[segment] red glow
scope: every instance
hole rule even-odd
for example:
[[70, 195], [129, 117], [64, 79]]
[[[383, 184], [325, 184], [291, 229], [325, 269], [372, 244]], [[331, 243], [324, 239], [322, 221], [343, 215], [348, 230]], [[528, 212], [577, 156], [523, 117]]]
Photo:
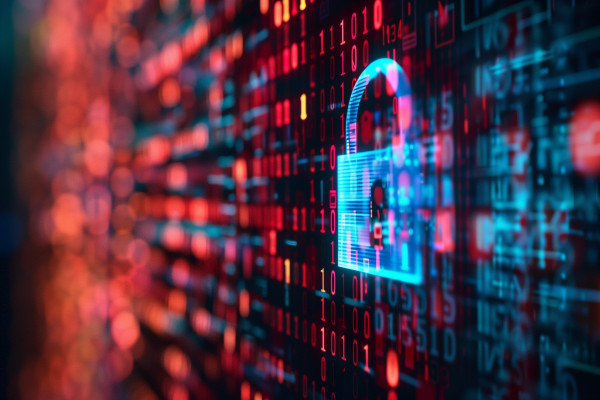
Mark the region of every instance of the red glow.
[[185, 287], [188, 283], [190, 276], [189, 263], [184, 259], [176, 259], [173, 264], [171, 273], [173, 282], [176, 286], [181, 287]]
[[438, 209], [435, 216], [436, 220], [436, 231], [434, 243], [437, 252], [452, 252], [454, 249], [454, 210], [446, 209]]
[[174, 378], [179, 380], [183, 380], [187, 379], [190, 373], [191, 366], [189, 358], [178, 348], [174, 346], [169, 346], [165, 351], [163, 357], [163, 364], [167, 372]]
[[167, 174], [167, 184], [171, 189], [180, 190], [185, 188], [188, 182], [188, 176], [187, 169], [184, 164], [178, 163], [174, 163], [169, 166]]
[[392, 388], [398, 387], [399, 379], [399, 362], [397, 352], [391, 349], [387, 351], [386, 366], [386, 377], [388, 385]]
[[129, 349], [138, 340], [140, 333], [138, 323], [134, 315], [130, 312], [121, 312], [113, 318], [111, 326], [111, 333], [116, 344], [122, 349]]
[[189, 208], [190, 219], [197, 224], [202, 224], [207, 221], [208, 213], [208, 204], [206, 200], [202, 198], [195, 198], [190, 201]]
[[274, 17], [274, 23], [275, 27], [279, 27], [282, 25], [283, 13], [283, 9], [281, 1], [278, 1], [274, 3], [273, 11]]
[[171, 148], [169, 140], [165, 136], [161, 135], [156, 135], [150, 139], [145, 142], [142, 146], [143, 162], [150, 164], [161, 164], [167, 161], [171, 154]]
[[185, 213], [186, 205], [185, 201], [179, 196], [168, 196], [165, 201], [165, 214], [169, 219], [180, 220], [184, 217]]
[[600, 173], [600, 101], [594, 100], [589, 100], [576, 107], [570, 122], [570, 149], [574, 169], [584, 175], [595, 176]]
[[163, 82], [160, 88], [160, 101], [164, 107], [172, 107], [179, 103], [181, 92], [179, 83], [173, 78], [169, 78]]

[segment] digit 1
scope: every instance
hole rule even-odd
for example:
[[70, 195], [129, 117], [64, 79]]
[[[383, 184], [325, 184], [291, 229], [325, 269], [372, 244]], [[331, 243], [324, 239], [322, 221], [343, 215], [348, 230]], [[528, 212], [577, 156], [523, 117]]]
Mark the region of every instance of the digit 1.
[[331, 264], [335, 265], [334, 256], [334, 241], [331, 241]]
[[322, 29], [319, 35], [320, 37], [320, 44], [321, 46], [320, 55], [323, 55], [324, 53], [323, 37], [324, 35], [323, 36], [323, 31]]
[[[332, 383], [335, 388], [335, 363], [332, 362], [331, 364], [332, 368]], [[334, 400], [335, 400], [335, 393], [332, 393], [332, 395], [331, 399]]]
[[364, 300], [363, 295], [363, 275], [361, 271], [360, 276], [360, 301], [362, 302]]
[[302, 230], [305, 231], [306, 231], [306, 208], [304, 207], [302, 207], [301, 212], [302, 226]]
[[304, 262], [302, 265], [302, 286], [305, 287], [307, 286], [306, 275], [306, 265]]
[[330, 50], [334, 48], [333, 41], [333, 27], [331, 24], [330, 29]]
[[324, 199], [323, 184], [323, 180], [321, 180], [320, 183], [320, 193], [321, 205], [323, 205]]

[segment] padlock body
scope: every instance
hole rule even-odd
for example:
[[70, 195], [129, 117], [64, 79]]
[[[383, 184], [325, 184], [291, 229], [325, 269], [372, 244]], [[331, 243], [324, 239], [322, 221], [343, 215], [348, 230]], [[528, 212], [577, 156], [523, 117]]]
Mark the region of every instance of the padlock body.
[[[421, 178], [418, 174], [419, 168], [415, 157], [409, 157], [402, 147], [391, 147], [346, 155], [337, 156], [338, 202], [338, 265], [341, 267], [415, 284], [422, 282], [423, 258], [423, 225], [418, 217]], [[388, 206], [385, 218], [381, 222], [382, 246], [373, 244], [371, 228], [373, 227], [370, 203], [371, 185], [378, 179], [384, 182]]]

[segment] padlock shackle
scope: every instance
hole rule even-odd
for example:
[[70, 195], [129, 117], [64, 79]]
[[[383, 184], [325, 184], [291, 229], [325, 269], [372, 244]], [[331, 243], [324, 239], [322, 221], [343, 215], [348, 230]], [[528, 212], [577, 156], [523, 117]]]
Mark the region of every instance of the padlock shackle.
[[[403, 96], [411, 96], [411, 90], [409, 81], [400, 65], [395, 60], [388, 58], [382, 58], [376, 60], [369, 64], [365, 70], [359, 76], [353, 88], [348, 105], [346, 117], [345, 133], [346, 149], [346, 154], [351, 154], [356, 153], [357, 148], [356, 133], [356, 124], [359, 106], [363, 96], [366, 87], [371, 79], [375, 78], [379, 73], [383, 73], [387, 81], [395, 91], [395, 95], [398, 99]], [[398, 107], [400, 107], [400, 101], [398, 101]]]

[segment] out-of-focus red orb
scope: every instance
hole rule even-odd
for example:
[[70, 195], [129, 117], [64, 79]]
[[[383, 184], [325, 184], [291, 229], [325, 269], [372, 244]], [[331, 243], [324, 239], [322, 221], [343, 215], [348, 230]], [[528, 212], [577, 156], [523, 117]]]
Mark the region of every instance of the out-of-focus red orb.
[[399, 363], [398, 356], [395, 350], [389, 349], [387, 354], [386, 367], [386, 375], [387, 381], [390, 387], [393, 388], [397, 387], [399, 380]]
[[600, 174], [600, 101], [596, 100], [588, 100], [577, 106], [571, 119], [570, 124], [570, 150], [574, 169], [584, 175], [594, 176]]

